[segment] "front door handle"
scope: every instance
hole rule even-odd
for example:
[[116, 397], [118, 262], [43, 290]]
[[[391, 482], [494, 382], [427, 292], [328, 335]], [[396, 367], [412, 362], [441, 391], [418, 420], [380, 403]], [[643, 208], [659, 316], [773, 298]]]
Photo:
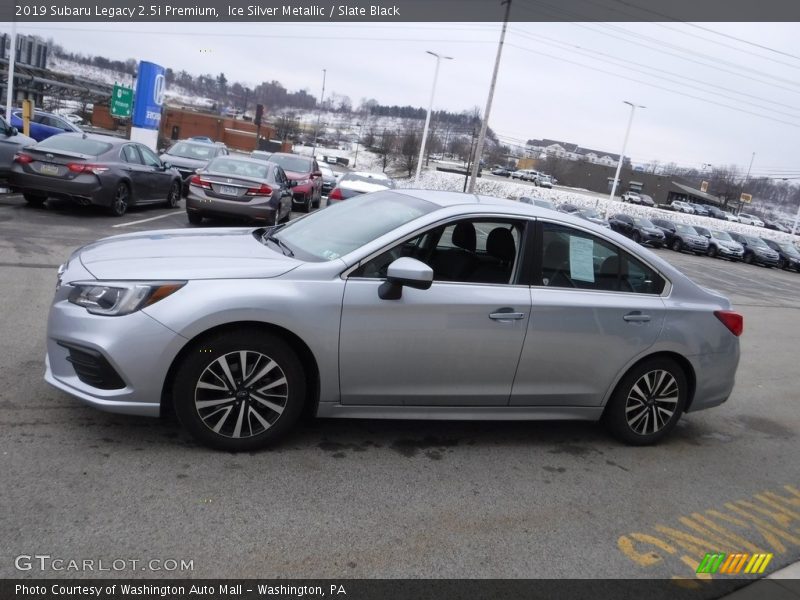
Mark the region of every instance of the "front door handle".
[[520, 320], [525, 318], [526, 314], [521, 312], [514, 312], [514, 309], [509, 307], [501, 308], [494, 312], [489, 314], [489, 318], [493, 320], [504, 321], [509, 321]]
[[651, 319], [650, 315], [643, 314], [641, 311], [633, 311], [623, 316], [623, 320], [627, 322], [640, 322], [649, 322]]

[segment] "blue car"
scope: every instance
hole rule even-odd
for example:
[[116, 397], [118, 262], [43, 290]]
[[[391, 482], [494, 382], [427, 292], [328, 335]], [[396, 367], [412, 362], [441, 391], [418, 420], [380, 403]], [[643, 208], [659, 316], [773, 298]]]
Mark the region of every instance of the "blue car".
[[[83, 133], [83, 130], [69, 121], [57, 115], [41, 111], [35, 110], [33, 119], [30, 124], [30, 137], [38, 142], [57, 134], [68, 132], [72, 132]], [[22, 113], [22, 109], [14, 109], [11, 113], [11, 126], [16, 127], [21, 133], [23, 130]]]

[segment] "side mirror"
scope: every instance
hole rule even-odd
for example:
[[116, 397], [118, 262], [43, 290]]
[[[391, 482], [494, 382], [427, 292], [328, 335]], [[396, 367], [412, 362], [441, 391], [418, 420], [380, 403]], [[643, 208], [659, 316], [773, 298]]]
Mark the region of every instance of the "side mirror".
[[295, 187], [298, 185], [298, 181], [296, 180], [288, 180], [288, 186], [291, 188]]
[[379, 289], [379, 298], [386, 300], [395, 300], [401, 298], [403, 285], [417, 289], [425, 290], [431, 287], [433, 279], [433, 270], [427, 265], [415, 259], [408, 257], [401, 257], [392, 262], [389, 266], [387, 272], [387, 281], [382, 284]]
[[164, 170], [168, 170], [172, 168], [172, 166], [170, 162], [166, 161], [162, 161], [162, 166]]

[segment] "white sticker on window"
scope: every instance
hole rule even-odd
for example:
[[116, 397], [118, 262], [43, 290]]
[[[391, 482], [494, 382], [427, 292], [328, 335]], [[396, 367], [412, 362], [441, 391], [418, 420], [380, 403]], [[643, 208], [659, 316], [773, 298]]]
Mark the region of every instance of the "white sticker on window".
[[595, 281], [594, 272], [594, 265], [593, 248], [594, 242], [590, 239], [574, 236], [570, 236], [570, 277], [574, 280], [589, 282], [593, 283]]

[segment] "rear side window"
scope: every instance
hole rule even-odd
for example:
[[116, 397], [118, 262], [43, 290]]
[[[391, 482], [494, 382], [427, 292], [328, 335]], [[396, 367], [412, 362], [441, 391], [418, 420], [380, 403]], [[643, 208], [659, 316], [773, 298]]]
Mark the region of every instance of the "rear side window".
[[134, 145], [125, 145], [122, 150], [122, 156], [124, 161], [128, 163], [138, 164], [142, 164], [142, 162], [139, 154]]
[[89, 138], [84, 138], [77, 135], [74, 136], [69, 134], [52, 136], [37, 144], [36, 149], [72, 152], [94, 156], [97, 156], [106, 152], [112, 148], [112, 144], [102, 141]]
[[569, 227], [550, 223], [542, 223], [542, 266], [541, 275], [538, 279], [538, 285], [558, 288], [650, 294], [662, 294], [667, 281], [653, 269], [617, 246], [590, 233]]

